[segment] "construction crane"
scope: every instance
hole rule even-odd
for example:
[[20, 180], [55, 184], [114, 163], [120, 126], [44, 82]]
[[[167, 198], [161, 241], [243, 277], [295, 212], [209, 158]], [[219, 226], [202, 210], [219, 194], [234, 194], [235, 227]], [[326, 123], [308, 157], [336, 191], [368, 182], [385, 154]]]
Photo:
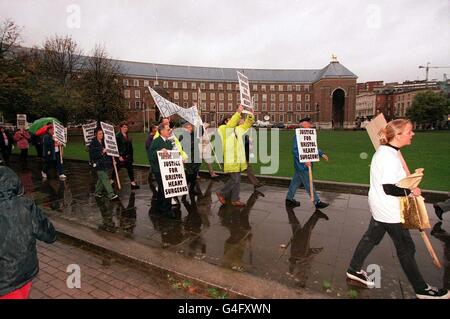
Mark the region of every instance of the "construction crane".
[[430, 61], [429, 63], [428, 61], [426, 66], [419, 66], [418, 68], [420, 69], [425, 68], [426, 70], [426, 82], [428, 82], [428, 79], [429, 69], [434, 68], [438, 69], [439, 68], [450, 68], [450, 66], [430, 66]]

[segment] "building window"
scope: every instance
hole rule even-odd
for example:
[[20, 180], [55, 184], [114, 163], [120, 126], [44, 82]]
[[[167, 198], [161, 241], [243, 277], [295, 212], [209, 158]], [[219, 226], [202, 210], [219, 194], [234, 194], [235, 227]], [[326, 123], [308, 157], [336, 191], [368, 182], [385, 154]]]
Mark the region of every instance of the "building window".
[[178, 89], [178, 82], [173, 82], [173, 87], [174, 89]]
[[140, 90], [135, 90], [135, 98], [138, 99], [140, 98]]
[[188, 100], [189, 99], [189, 95], [188, 92], [183, 92], [183, 100]]
[[263, 94], [262, 96], [262, 100], [263, 102], [267, 102], [267, 94]]
[[187, 89], [187, 82], [182, 82], [182, 89]]
[[231, 91], [232, 89], [232, 84], [228, 83], [227, 86], [227, 91]]
[[224, 103], [219, 103], [219, 111], [224, 111]]
[[252, 87], [253, 91], [257, 91], [257, 86], [255, 83]]
[[306, 92], [310, 92], [309, 91], [310, 86], [308, 85], [304, 85], [304, 88]]
[[218, 85], [218, 90], [223, 90], [223, 85], [224, 84], [220, 83]]
[[175, 100], [179, 100], [179, 92], [174, 92], [174, 98]]
[[293, 104], [292, 103], [288, 103], [288, 111], [292, 111], [292, 108]]
[[233, 94], [232, 93], [228, 93], [227, 95], [227, 99], [230, 101], [234, 100], [233, 99]]
[[301, 90], [301, 85], [295, 85], [295, 90], [300, 92]]
[[210, 93], [210, 100], [213, 101], [215, 100], [215, 93]]
[[262, 111], [267, 111], [267, 103], [262, 103]]
[[256, 102], [252, 105], [254, 106], [254, 110], [257, 111], [258, 111], [258, 103]]
[[306, 94], [305, 97], [305, 101], [309, 102], [310, 100], [310, 94]]
[[287, 85], [287, 91], [290, 91], [288, 92], [292, 91], [292, 85]]
[[257, 94], [255, 94], [254, 97], [254, 101], [257, 102], [258, 102], [259, 99]]
[[224, 93], [219, 93], [219, 100], [222, 101], [224, 100]]
[[135, 101], [135, 110], [139, 110], [141, 106], [140, 101]]
[[266, 92], [266, 85], [262, 85], [261, 88], [262, 91], [265, 92]]
[[279, 85], [278, 87], [278, 91], [279, 91], [283, 92], [284, 90], [284, 86], [283, 85]]
[[128, 99], [130, 98], [130, 90], [124, 90], [124, 97]]
[[163, 88], [167, 89], [169, 86], [169, 85], [168, 81], [163, 81]]
[[279, 109], [280, 111], [284, 111], [284, 103], [280, 103], [279, 105]]
[[275, 85], [270, 85], [270, 91], [275, 91]]
[[279, 114], [279, 120], [280, 122], [284, 122], [284, 114]]
[[287, 114], [286, 116], [287, 118], [286, 120], [288, 123], [292, 123], [292, 114]]
[[194, 82], [192, 82], [191, 85], [191, 89], [196, 90], [197, 88], [197, 84]]
[[228, 103], [228, 111], [233, 111], [233, 103]]
[[300, 102], [301, 100], [301, 94], [296, 94], [296, 101]]
[[305, 111], [310, 111], [310, 104], [309, 103], [305, 103]]
[[192, 94], [192, 98], [195, 102], [198, 98], [197, 95], [197, 92], [193, 92]]
[[214, 90], [215, 88], [215, 87], [214, 83], [210, 83], [209, 86], [209, 90]]
[[144, 86], [147, 87], [149, 86], [149, 80], [144, 80]]
[[129, 83], [128, 79], [123, 79], [123, 84], [124, 86], [128, 86], [129, 84]]
[[216, 103], [214, 102], [213, 101], [210, 105], [210, 110], [212, 111], [216, 111]]
[[207, 98], [207, 94], [204, 92], [202, 92], [201, 95], [201, 100], [206, 100]]
[[280, 102], [284, 102], [284, 94], [280, 94], [282, 95], [279, 95], [279, 100]]
[[296, 111], [301, 111], [301, 103], [296, 103]]
[[207, 106], [206, 102], [202, 102], [201, 104], [201, 108], [202, 110], [206, 110]]
[[133, 85], [136, 86], [134, 87], [139, 86], [139, 80], [135, 79], [134, 81], [133, 79]]
[[270, 100], [271, 102], [275, 102], [276, 100], [276, 95], [275, 94], [271, 94], [270, 96]]
[[200, 83], [200, 88], [201, 90], [205, 90], [206, 86], [205, 83]]
[[270, 111], [275, 111], [275, 103], [271, 103], [270, 106]]
[[288, 102], [292, 102], [293, 100], [293, 95], [292, 94], [288, 94]]
[[270, 114], [271, 121], [274, 122], [275, 122], [275, 115], [274, 114]]

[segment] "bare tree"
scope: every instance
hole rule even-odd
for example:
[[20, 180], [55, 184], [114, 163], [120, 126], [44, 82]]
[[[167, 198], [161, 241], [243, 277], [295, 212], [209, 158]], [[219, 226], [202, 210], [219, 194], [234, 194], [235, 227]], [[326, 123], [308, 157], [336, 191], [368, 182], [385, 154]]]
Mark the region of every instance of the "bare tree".
[[10, 19], [6, 19], [0, 26], [0, 59], [4, 58], [6, 54], [11, 53], [13, 48], [19, 46], [21, 41], [21, 35], [22, 28], [17, 25]]

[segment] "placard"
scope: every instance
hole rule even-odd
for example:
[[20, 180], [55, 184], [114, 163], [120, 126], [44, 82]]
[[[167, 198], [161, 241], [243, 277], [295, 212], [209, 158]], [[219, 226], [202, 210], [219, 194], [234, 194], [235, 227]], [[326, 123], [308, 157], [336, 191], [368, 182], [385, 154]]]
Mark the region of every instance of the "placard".
[[101, 126], [104, 133], [104, 135], [105, 147], [107, 151], [107, 155], [110, 156], [118, 157], [120, 156], [116, 139], [115, 131], [114, 130], [114, 126], [103, 122], [101, 122]]
[[170, 198], [185, 195], [189, 193], [184, 169], [183, 160], [179, 152], [172, 150], [168, 150], [167, 153], [163, 151], [159, 151], [157, 152], [163, 185], [165, 198]]
[[55, 121], [53, 121], [54, 135], [53, 135], [54, 137], [60, 144], [65, 145], [66, 143], [66, 134], [65, 129], [63, 125]]
[[387, 123], [387, 122], [382, 112], [379, 115], [374, 118], [367, 124], [365, 128], [370, 138], [375, 149], [376, 151], [380, 145], [380, 130], [386, 127]]
[[25, 114], [17, 114], [17, 128], [27, 129], [27, 115]]
[[95, 137], [94, 132], [97, 126], [97, 122], [95, 121], [90, 123], [82, 125], [83, 133], [85, 144], [87, 146], [89, 146], [90, 143], [94, 137]]
[[299, 128], [295, 130], [297, 143], [299, 154], [299, 160], [301, 163], [310, 162], [319, 162], [320, 160], [317, 143], [317, 135], [315, 129], [307, 128]]
[[253, 107], [248, 78], [243, 74], [237, 71], [237, 73], [239, 84], [240, 98], [241, 104], [244, 108], [243, 114], [244, 113], [253, 113]]

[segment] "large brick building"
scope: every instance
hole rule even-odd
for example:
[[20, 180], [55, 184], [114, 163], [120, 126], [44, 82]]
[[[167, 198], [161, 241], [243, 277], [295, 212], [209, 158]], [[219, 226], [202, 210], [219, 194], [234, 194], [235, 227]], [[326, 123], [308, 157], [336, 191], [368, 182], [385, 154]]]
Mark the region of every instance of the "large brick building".
[[[335, 59], [322, 69], [304, 70], [237, 69], [166, 65], [159, 64], [118, 61], [125, 76], [123, 80], [125, 98], [128, 100], [129, 118], [130, 123], [134, 129], [142, 129], [145, 122], [156, 121], [159, 117], [159, 113], [146, 86], [154, 87], [162, 96], [183, 107], [189, 107], [200, 101], [200, 110], [203, 121], [210, 122], [214, 125], [222, 119], [224, 115], [233, 113], [239, 102], [239, 90], [236, 71], [244, 73], [249, 79], [251, 91], [255, 104], [255, 115], [257, 120], [262, 120], [268, 116], [271, 122], [296, 123], [305, 116], [310, 116], [322, 128], [352, 128], [355, 117], [356, 83], [357, 77]], [[199, 88], [202, 94], [199, 98]]]

